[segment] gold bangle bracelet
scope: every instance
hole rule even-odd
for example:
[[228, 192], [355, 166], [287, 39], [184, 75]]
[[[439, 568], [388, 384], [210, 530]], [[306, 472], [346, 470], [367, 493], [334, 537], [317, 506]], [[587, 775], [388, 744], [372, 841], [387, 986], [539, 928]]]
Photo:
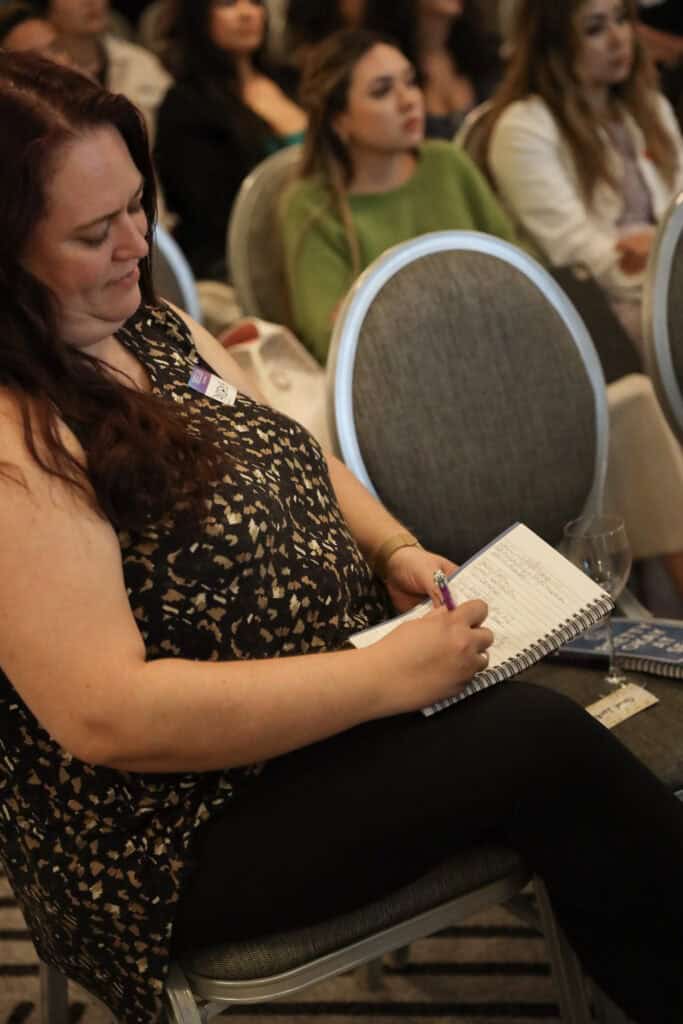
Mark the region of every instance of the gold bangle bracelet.
[[399, 549], [405, 547], [420, 547], [419, 541], [411, 534], [406, 531], [402, 531], [387, 537], [375, 551], [370, 561], [371, 568], [376, 575], [383, 579], [386, 578], [387, 572], [388, 562], [392, 555]]

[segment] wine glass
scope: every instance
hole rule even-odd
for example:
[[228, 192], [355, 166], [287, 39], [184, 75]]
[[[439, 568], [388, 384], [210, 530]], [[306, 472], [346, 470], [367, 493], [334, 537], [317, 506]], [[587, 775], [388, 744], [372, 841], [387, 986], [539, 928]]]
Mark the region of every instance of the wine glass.
[[[575, 519], [564, 526], [563, 552], [568, 559], [576, 565], [616, 600], [621, 593], [628, 579], [632, 563], [631, 551], [623, 519], [615, 515], [590, 515]], [[604, 622], [608, 648], [609, 666], [605, 681], [611, 687], [616, 688], [624, 685], [629, 680], [615, 661], [612, 621], [610, 614]]]

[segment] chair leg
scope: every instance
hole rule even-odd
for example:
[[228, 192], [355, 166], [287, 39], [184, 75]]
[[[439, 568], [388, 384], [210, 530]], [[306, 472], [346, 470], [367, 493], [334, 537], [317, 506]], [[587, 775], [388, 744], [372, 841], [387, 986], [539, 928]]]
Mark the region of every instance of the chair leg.
[[406, 968], [410, 962], [411, 952], [411, 946], [407, 945], [395, 950], [393, 954], [393, 961], [396, 968]]
[[203, 1024], [203, 1020], [194, 997], [183, 972], [177, 963], [171, 963], [168, 973], [165, 987], [166, 1013], [168, 1024]]
[[534, 886], [542, 929], [551, 963], [552, 976], [556, 988], [562, 1024], [590, 1024], [592, 1018], [587, 998], [585, 979], [579, 963], [560, 928], [553, 911], [545, 885], [539, 878], [534, 877]]
[[383, 961], [381, 957], [368, 962], [359, 969], [364, 977], [365, 985], [369, 991], [374, 992], [381, 991], [384, 985], [383, 970]]
[[40, 974], [40, 1018], [41, 1024], [68, 1024], [68, 982], [65, 976], [55, 968], [46, 964], [41, 961], [39, 970]]

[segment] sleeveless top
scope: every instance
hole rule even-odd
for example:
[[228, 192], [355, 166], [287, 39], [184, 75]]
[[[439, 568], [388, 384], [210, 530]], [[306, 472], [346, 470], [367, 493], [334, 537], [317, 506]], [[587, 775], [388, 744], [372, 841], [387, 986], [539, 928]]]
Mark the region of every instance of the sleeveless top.
[[[142, 308], [116, 336], [146, 366], [155, 394], [170, 401], [191, 432], [201, 418], [217, 426], [230, 461], [227, 473], [214, 483], [207, 520], [194, 542], [184, 538], [172, 515], [139, 533], [119, 532], [122, 560], [130, 604], [143, 637], [148, 658], [177, 657], [204, 660], [259, 658], [339, 649], [351, 633], [387, 616], [387, 593], [374, 578], [342, 519], [319, 446], [302, 426], [240, 394], [232, 406], [224, 406], [187, 386], [191, 370], [200, 361], [185, 325], [168, 307]], [[38, 722], [0, 671], [0, 852], [40, 956], [97, 995], [125, 1024], [148, 1024], [159, 1019], [175, 908], [186, 872], [191, 869], [193, 836], [201, 824], [228, 811], [244, 786], [267, 785], [268, 771], [257, 765], [217, 772], [164, 774], [124, 772], [81, 762], [59, 746]]]

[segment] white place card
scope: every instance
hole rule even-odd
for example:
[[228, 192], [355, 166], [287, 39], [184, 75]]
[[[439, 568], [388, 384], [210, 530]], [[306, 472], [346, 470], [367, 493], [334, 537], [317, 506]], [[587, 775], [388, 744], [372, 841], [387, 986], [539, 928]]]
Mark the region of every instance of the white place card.
[[653, 705], [658, 703], [658, 698], [644, 688], [633, 683], [628, 683], [613, 692], [590, 705], [585, 709], [602, 724], [610, 730], [627, 719]]

